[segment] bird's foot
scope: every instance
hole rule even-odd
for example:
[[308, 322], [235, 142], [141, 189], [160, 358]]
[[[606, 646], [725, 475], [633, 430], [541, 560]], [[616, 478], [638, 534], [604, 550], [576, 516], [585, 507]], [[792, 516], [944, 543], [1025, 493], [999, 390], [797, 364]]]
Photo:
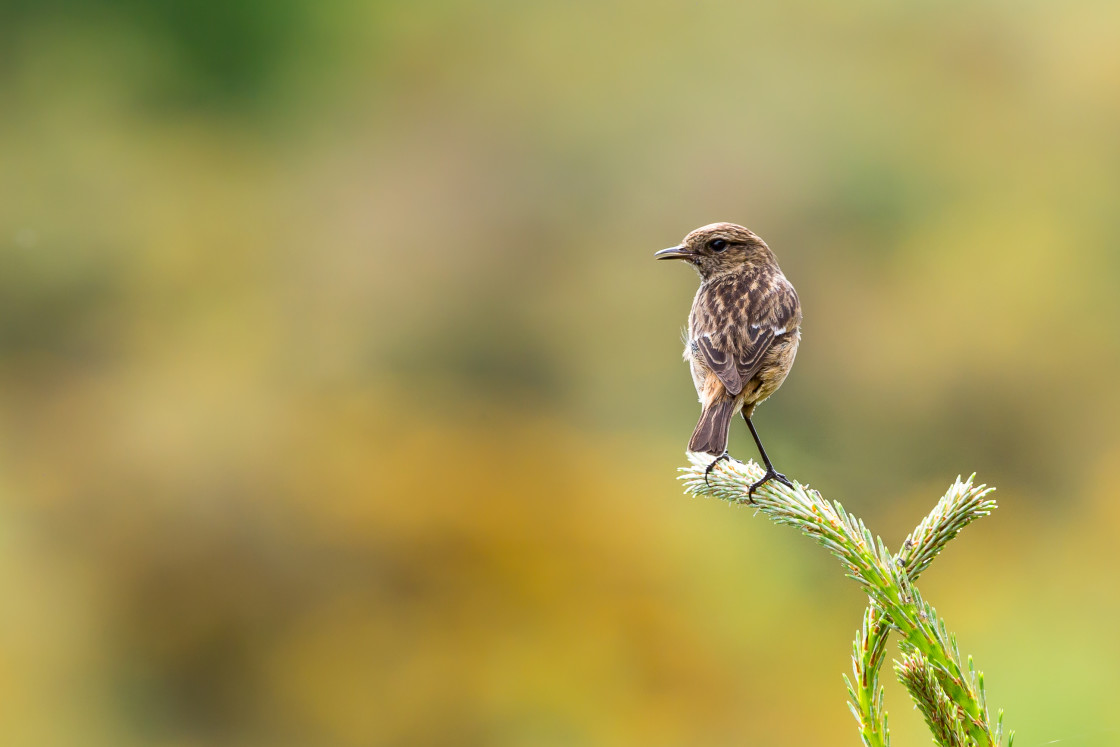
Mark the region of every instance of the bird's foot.
[[723, 454], [717, 457], [706, 467], [704, 475], [705, 484], [710, 488], [710, 484], [708, 481], [708, 476], [719, 462], [726, 460], [730, 461], [729, 453], [725, 451]]
[[793, 488], [794, 486], [790, 480], [784, 475], [771, 468], [766, 471], [762, 478], [751, 485], [748, 492], [748, 502], [753, 503], [753, 493], [764, 484], [773, 479], [777, 480], [788, 487]]

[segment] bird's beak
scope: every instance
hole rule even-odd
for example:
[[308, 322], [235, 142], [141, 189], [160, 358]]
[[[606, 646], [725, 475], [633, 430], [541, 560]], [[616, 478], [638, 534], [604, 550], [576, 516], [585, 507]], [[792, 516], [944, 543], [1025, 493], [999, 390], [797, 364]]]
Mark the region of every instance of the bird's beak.
[[653, 255], [657, 260], [671, 259], [690, 259], [695, 256], [693, 252], [687, 249], [683, 245], [679, 245], [658, 251]]

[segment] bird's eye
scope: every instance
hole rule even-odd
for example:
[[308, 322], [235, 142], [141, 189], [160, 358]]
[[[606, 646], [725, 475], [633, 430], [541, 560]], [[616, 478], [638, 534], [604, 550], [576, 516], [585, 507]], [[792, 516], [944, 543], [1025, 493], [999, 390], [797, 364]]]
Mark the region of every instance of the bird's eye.
[[725, 239], [718, 238], [710, 241], [708, 245], [711, 250], [715, 252], [720, 252], [724, 251], [727, 247], [728, 243]]

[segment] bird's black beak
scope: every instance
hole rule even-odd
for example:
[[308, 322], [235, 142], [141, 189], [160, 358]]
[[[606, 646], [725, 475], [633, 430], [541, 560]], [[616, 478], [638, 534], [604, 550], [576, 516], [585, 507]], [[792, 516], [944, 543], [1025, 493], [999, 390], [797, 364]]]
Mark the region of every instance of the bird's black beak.
[[671, 259], [692, 259], [695, 255], [693, 252], [687, 249], [683, 245], [679, 245], [658, 251], [653, 255], [657, 260]]

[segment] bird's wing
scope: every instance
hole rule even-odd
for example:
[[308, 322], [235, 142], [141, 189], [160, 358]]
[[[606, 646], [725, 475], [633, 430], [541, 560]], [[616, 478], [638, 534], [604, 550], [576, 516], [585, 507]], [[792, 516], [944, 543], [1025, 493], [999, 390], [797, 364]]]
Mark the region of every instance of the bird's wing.
[[733, 396], [739, 394], [743, 387], [743, 380], [740, 376], [734, 355], [728, 351], [720, 350], [710, 336], [706, 334], [696, 338], [697, 352], [701, 355], [705, 364], [718, 378], [728, 392]]
[[791, 285], [780, 275], [747, 300], [745, 323], [739, 329], [736, 360], [737, 373], [743, 382], [747, 382], [758, 373], [766, 353], [775, 339], [796, 327], [800, 321], [800, 307], [796, 293]]
[[753, 324], [748, 324], [746, 329], [741, 330], [738, 353], [735, 357], [737, 372], [742, 381], [749, 381], [760, 369], [764, 355], [769, 349], [776, 335], [773, 327], [769, 325], [757, 326]]

